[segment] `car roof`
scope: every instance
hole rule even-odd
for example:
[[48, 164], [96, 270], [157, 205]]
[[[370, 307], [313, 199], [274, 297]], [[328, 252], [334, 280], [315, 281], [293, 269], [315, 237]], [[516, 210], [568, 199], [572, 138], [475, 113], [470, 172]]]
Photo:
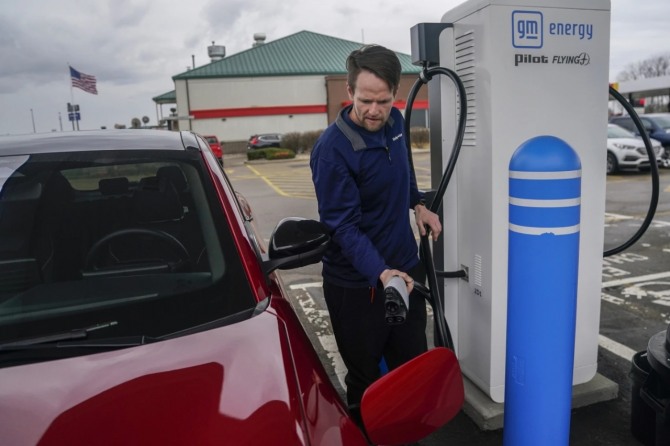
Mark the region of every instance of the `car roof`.
[[163, 130], [133, 129], [115, 129], [113, 130], [99, 130], [68, 132], [58, 132], [0, 137], [0, 155], [20, 155], [42, 153], [71, 152], [98, 150], [171, 150], [183, 151], [188, 149], [201, 150], [194, 133], [185, 131], [179, 132]]
[[[670, 116], [670, 113], [645, 113], [639, 115], [638, 114], [639, 118], [646, 118], [644, 117], [650, 118], [659, 117]], [[632, 120], [632, 118], [629, 114], [625, 116], [620, 116], [612, 117], [611, 120], [621, 120], [623, 119]]]

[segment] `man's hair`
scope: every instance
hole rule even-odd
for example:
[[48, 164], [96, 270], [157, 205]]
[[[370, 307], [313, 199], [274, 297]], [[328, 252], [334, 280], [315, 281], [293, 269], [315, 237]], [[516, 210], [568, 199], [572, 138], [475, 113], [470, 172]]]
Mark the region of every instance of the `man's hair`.
[[371, 72], [383, 80], [388, 84], [390, 90], [395, 94], [399, 86], [401, 71], [401, 65], [396, 53], [380, 45], [366, 45], [359, 49], [353, 51], [348, 57], [346, 63], [348, 74], [347, 81], [352, 90], [355, 91], [357, 77], [363, 69]]

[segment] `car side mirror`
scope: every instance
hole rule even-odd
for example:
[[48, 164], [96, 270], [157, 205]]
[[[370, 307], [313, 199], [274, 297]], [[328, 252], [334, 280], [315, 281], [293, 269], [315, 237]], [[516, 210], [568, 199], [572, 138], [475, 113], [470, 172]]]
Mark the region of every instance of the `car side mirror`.
[[263, 262], [263, 269], [266, 274], [276, 269], [292, 269], [319, 262], [326, 250], [330, 239], [329, 232], [325, 225], [317, 221], [296, 217], [291, 217], [281, 220], [272, 232], [269, 243], [269, 260]]
[[394, 445], [414, 443], [424, 438], [447, 423], [460, 411], [464, 401], [464, 386], [459, 364], [453, 351], [443, 347], [436, 347], [389, 372], [366, 389], [361, 402], [361, 416], [369, 439], [375, 444]]

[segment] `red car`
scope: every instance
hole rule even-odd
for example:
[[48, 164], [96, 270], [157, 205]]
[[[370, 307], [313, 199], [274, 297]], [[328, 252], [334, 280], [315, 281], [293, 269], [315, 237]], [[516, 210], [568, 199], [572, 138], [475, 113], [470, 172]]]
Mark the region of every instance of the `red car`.
[[204, 139], [192, 133], [151, 130], [103, 130], [0, 138], [0, 443], [4, 445], [338, 445], [398, 444], [416, 441], [434, 431], [459, 411], [463, 397], [462, 380], [452, 351], [439, 347], [384, 376], [365, 393], [361, 408], [366, 434], [354, 423], [298, 320], [276, 271], [318, 262], [330, 238], [319, 222], [291, 217], [279, 222], [265, 250], [247, 203], [237, 195]]
[[203, 136], [208, 143], [210, 148], [215, 156], [223, 166], [223, 146], [218, 139], [217, 136], [211, 135]]

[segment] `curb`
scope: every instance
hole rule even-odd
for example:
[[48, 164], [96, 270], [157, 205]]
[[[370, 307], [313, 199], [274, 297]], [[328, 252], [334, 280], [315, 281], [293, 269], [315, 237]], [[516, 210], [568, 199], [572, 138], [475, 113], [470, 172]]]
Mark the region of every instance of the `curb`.
[[309, 154], [300, 154], [293, 157], [295, 158], [283, 159], [269, 160], [265, 159], [251, 160], [244, 160], [243, 164], [257, 164], [278, 163], [282, 163], [300, 161], [309, 161], [310, 157]]

